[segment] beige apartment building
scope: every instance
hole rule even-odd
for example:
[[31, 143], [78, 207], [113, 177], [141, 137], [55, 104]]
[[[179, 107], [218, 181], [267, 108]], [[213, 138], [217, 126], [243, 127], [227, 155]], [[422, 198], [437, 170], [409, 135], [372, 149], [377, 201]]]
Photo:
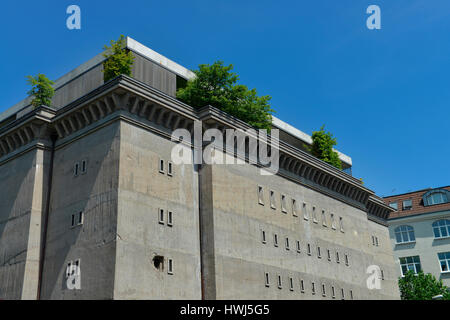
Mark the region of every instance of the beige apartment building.
[[[195, 76], [192, 72], [128, 37], [126, 46], [136, 56], [132, 77], [120, 76], [108, 82], [103, 82], [101, 54], [57, 80], [55, 86], [56, 92], [51, 106], [30, 107], [30, 97], [0, 114], [0, 299], [398, 299], [397, 266], [394, 261], [386, 220], [392, 208], [349, 174], [352, 164], [350, 157], [339, 153], [345, 169], [341, 171], [313, 157], [304, 150], [304, 144], [311, 144], [311, 137], [277, 118], [273, 120], [274, 129], [279, 129], [278, 157], [279, 169], [274, 175], [261, 175], [261, 163], [248, 160], [248, 141], [243, 154], [217, 147], [215, 152], [243, 160], [242, 164], [175, 163], [171, 150], [181, 143], [170, 138], [174, 130], [179, 128], [194, 135], [195, 124], [201, 123], [201, 130], [213, 128], [223, 133], [226, 129], [249, 130], [249, 126], [211, 106], [196, 109], [175, 99], [176, 88]], [[377, 265], [382, 272], [379, 289], [369, 289], [367, 267]], [[183, 145], [190, 150], [194, 149], [193, 141], [183, 140]]]

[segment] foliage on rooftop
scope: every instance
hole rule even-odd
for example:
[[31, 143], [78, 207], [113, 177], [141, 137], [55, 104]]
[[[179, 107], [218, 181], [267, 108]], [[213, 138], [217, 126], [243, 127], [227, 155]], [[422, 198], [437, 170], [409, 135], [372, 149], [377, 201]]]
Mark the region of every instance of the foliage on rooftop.
[[323, 125], [319, 131], [314, 131], [312, 135], [312, 139], [313, 141], [311, 146], [307, 147], [312, 155], [337, 168], [342, 170], [342, 163], [337, 152], [333, 150], [333, 146], [337, 145], [337, 141], [335, 137], [330, 132], [326, 132]]
[[432, 300], [433, 296], [442, 295], [444, 300], [450, 300], [450, 294], [447, 287], [443, 285], [442, 280], [437, 280], [433, 275], [429, 274], [425, 274], [421, 270], [417, 275], [410, 269], [403, 278], [399, 278], [398, 283], [402, 300]]
[[239, 79], [238, 74], [231, 72], [233, 65], [225, 66], [222, 61], [216, 61], [212, 65], [206, 64], [199, 65], [198, 70], [192, 70], [197, 76], [193, 79], [188, 81], [186, 87], [178, 89], [176, 95], [178, 99], [194, 107], [199, 108], [208, 105], [213, 106], [247, 123], [253, 127], [270, 131], [272, 124], [272, 115], [273, 111], [269, 103], [271, 96], [258, 96], [256, 89], [249, 90], [247, 86], [240, 84], [236, 84]]
[[134, 63], [134, 57], [132, 53], [126, 47], [126, 38], [122, 34], [117, 41], [111, 40], [110, 43], [110, 47], [104, 46], [105, 53], [103, 55], [106, 59], [103, 64], [104, 82], [106, 82], [122, 74], [129, 76], [131, 76], [132, 71], [132, 67]]
[[27, 76], [27, 82], [32, 88], [26, 93], [34, 97], [31, 103], [35, 108], [42, 105], [49, 106], [51, 105], [51, 101], [54, 94], [54, 90], [52, 86], [54, 82], [48, 79], [44, 74], [39, 73], [35, 76]]

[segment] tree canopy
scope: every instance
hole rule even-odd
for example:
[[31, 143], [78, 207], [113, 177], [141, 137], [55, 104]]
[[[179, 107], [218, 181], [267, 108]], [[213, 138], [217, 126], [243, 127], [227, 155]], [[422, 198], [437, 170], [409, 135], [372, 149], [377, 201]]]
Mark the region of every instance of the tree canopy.
[[312, 135], [312, 141], [313, 139], [312, 145], [308, 148], [312, 155], [339, 169], [342, 169], [342, 163], [339, 157], [338, 153], [333, 150], [333, 146], [337, 145], [337, 141], [330, 132], [325, 132], [324, 126], [322, 126], [319, 131], [314, 131]]
[[403, 278], [399, 278], [398, 283], [402, 300], [431, 300], [435, 296], [439, 295], [443, 295], [443, 299], [450, 300], [450, 293], [448, 292], [448, 288], [443, 285], [442, 280], [437, 280], [433, 275], [429, 274], [424, 274], [422, 270], [417, 274], [410, 270], [409, 270]]
[[35, 108], [42, 105], [49, 106], [51, 105], [51, 100], [54, 94], [54, 90], [52, 86], [54, 82], [48, 79], [44, 74], [39, 73], [35, 76], [27, 76], [27, 83], [33, 87], [26, 93], [29, 95], [33, 95], [34, 97], [31, 103]]
[[239, 79], [238, 74], [231, 72], [233, 65], [225, 66], [222, 61], [216, 61], [212, 65], [206, 64], [200, 64], [198, 70], [193, 71], [197, 76], [193, 79], [188, 81], [186, 87], [178, 89], [176, 95], [178, 99], [194, 107], [199, 108], [207, 105], [211, 105], [247, 123], [253, 127], [270, 131], [272, 123], [272, 115], [273, 111], [269, 103], [271, 96], [258, 96], [256, 89], [249, 90], [247, 86], [240, 84], [236, 84]]
[[110, 43], [111, 47], [104, 46], [105, 53], [103, 55], [106, 59], [103, 64], [104, 82], [106, 82], [114, 78], [119, 75], [123, 74], [131, 76], [132, 71], [132, 67], [134, 63], [134, 56], [130, 51], [125, 48], [125, 38], [122, 34], [117, 41], [111, 40]]

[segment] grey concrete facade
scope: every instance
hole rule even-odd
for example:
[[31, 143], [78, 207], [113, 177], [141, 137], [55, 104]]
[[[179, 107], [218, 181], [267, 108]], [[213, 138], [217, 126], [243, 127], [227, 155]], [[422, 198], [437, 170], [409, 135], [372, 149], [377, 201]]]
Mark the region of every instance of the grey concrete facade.
[[[197, 110], [174, 99], [177, 73], [168, 69], [169, 61], [158, 65], [140, 56], [132, 77], [121, 76], [105, 84], [100, 80], [101, 64], [88, 70], [87, 80], [80, 76], [71, 81], [80, 81], [80, 88], [75, 84], [57, 96], [59, 106], [21, 109], [14, 120], [0, 128], [0, 296], [4, 299], [339, 299], [399, 299], [395, 267], [386, 219], [391, 209], [357, 180], [285, 142], [280, 141], [280, 170], [276, 175], [264, 176], [259, 174], [260, 165], [247, 162], [237, 165], [201, 164], [174, 164], [171, 156], [172, 148], [179, 143], [171, 140], [172, 130], [181, 128], [193, 134], [195, 122], [202, 122], [203, 129], [249, 129], [246, 124], [210, 106]], [[384, 271], [380, 289], [368, 290], [366, 269], [371, 265], [377, 265]], [[67, 285], [68, 262], [78, 261], [82, 288], [70, 289]], [[375, 234], [380, 240], [380, 246], [373, 246], [370, 239]], [[272, 190], [276, 199], [273, 208], [268, 195]], [[190, 150], [195, 149], [191, 141], [183, 141]], [[282, 195], [286, 201], [285, 210], [280, 206]], [[79, 213], [82, 218], [80, 223], [73, 223]], [[278, 245], [274, 244], [274, 234], [278, 236]], [[292, 208], [292, 199], [299, 207]]]

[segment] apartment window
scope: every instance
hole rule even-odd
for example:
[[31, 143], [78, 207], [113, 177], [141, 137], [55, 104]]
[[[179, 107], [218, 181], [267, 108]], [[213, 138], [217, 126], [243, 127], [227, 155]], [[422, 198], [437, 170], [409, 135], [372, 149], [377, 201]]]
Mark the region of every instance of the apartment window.
[[450, 272], [450, 252], [445, 252], [443, 253], [438, 253], [438, 256], [441, 269], [441, 272]]
[[87, 160], [85, 159], [81, 161], [81, 174], [85, 174], [87, 171]]
[[325, 210], [322, 210], [322, 215], [321, 213], [322, 217], [322, 224], [323, 226], [327, 227], [326, 215]]
[[275, 192], [271, 190], [270, 193], [270, 202], [271, 208], [276, 209], [275, 194]]
[[168, 220], [167, 225], [171, 227], [172, 225], [173, 227], [173, 213], [172, 211], [168, 211]]
[[297, 203], [295, 199], [292, 199], [292, 212], [293, 216], [297, 217]]
[[164, 161], [165, 160], [161, 159], [159, 161], [159, 171], [160, 173], [164, 173], [164, 169], [165, 169]]
[[330, 249], [327, 249], [327, 257], [328, 261], [331, 261], [331, 253]]
[[399, 259], [400, 261], [401, 269], [403, 277], [407, 272], [407, 271], [412, 270], [416, 275], [421, 269], [420, 259], [419, 256], [411, 256], [409, 257], [404, 257]]
[[442, 190], [434, 190], [431, 192], [429, 192], [423, 197], [425, 206], [433, 205], [437, 204], [446, 203], [448, 202], [448, 196], [450, 192], [444, 189], [440, 189]]
[[326, 289], [325, 284], [322, 284], [322, 296], [325, 297], [326, 295]]
[[353, 293], [351, 289], [350, 292], [350, 299], [353, 300]]
[[274, 234], [274, 246], [277, 247], [278, 247], [278, 238], [277, 234]]
[[297, 240], [296, 242], [297, 246], [297, 252], [301, 253], [299, 252], [301, 252], [300, 241]]
[[309, 220], [308, 219], [307, 204], [305, 203], [304, 202], [302, 207], [303, 215], [303, 216], [305, 220]]
[[264, 205], [264, 191], [262, 186], [258, 186], [258, 203], [262, 205]]
[[286, 206], [286, 197], [285, 195], [281, 195], [281, 208], [282, 212], [287, 213]]
[[435, 238], [445, 238], [450, 236], [450, 220], [446, 219], [442, 219], [442, 220], [435, 221], [432, 225]]
[[319, 246], [317, 248], [317, 252], [318, 258], [321, 258], [321, 250]]
[[403, 225], [395, 228], [394, 230], [397, 244], [415, 242], [415, 235], [413, 227], [407, 225]]
[[281, 289], [282, 287], [282, 279], [281, 275], [278, 275], [278, 288]]
[[303, 278], [301, 281], [300, 279], [300, 288], [302, 293], [306, 292], [305, 291], [304, 282]]
[[372, 243], [374, 247], [375, 245], [375, 236], [372, 235]]
[[332, 212], [330, 215], [331, 225], [332, 229], [336, 229], [335, 218], [334, 214]]
[[349, 265], [349, 261], [348, 256], [349, 255], [345, 254], [345, 263], [348, 267]]
[[316, 283], [312, 282], [312, 294], [314, 295], [316, 293], [315, 284]]
[[167, 171], [168, 176], [173, 176], [173, 166], [172, 162], [168, 162], [168, 173]]
[[339, 217], [340, 231], [343, 232], [344, 232], [344, 230], [343, 217]]
[[158, 220], [160, 224], [164, 224], [164, 209], [159, 209], [159, 215]]
[[289, 238], [286, 237], [285, 240], [285, 244], [286, 250], [290, 250], [289, 243]]
[[375, 237], [376, 245], [376, 246], [380, 246], [379, 245], [378, 237]]
[[307, 254], [310, 255], [311, 255], [311, 246], [308, 242], [307, 247]]
[[76, 214], [72, 214], [71, 219], [71, 225], [72, 227], [83, 224], [83, 212], [81, 211]]
[[265, 286], [268, 287], [270, 286], [269, 277], [269, 273], [266, 272], [265, 275]]
[[345, 298], [345, 293], [343, 287], [341, 290], [341, 299], [344, 300]]
[[336, 262], [339, 263], [340, 263], [340, 261], [339, 252], [336, 252]]
[[289, 280], [290, 291], [294, 291], [294, 287], [293, 278], [290, 277]]
[[314, 207], [313, 205], [312, 210], [313, 222], [316, 223], [318, 223], [316, 209], [315, 205]]
[[266, 235], [265, 231], [262, 230], [261, 232], [262, 236], [262, 243], [264, 243], [265, 245], [266, 241]]
[[411, 210], [412, 208], [412, 200], [410, 199], [406, 199], [408, 200], [403, 200], [403, 210]]
[[77, 161], [74, 165], [73, 174], [75, 177], [79, 175], [80, 167], [80, 163], [78, 162]]
[[172, 259], [168, 259], [168, 274], [173, 274], [173, 261]]
[[332, 296], [333, 300], [335, 297], [335, 287], [333, 286], [331, 288]]
[[380, 269], [381, 275], [381, 280], [382, 280], [386, 279], [384, 277], [384, 270]]
[[396, 202], [392, 202], [388, 204], [390, 205], [389, 206], [395, 210], [398, 210], [398, 203]]

